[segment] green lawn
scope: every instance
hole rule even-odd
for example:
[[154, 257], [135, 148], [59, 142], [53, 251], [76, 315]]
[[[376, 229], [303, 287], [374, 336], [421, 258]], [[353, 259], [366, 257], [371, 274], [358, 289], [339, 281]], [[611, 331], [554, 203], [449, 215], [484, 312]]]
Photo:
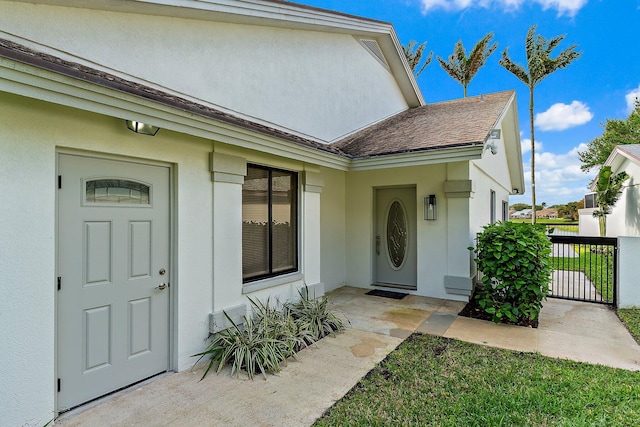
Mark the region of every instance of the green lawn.
[[563, 257], [552, 257], [553, 266], [554, 270], [560, 270], [579, 271], [584, 272], [593, 284], [598, 292], [603, 296], [603, 300], [608, 302], [612, 301], [613, 295], [612, 281], [613, 273], [613, 253], [599, 253], [596, 251], [592, 251], [590, 245], [570, 245], [579, 256], [575, 258]]
[[640, 307], [632, 307], [634, 308], [622, 309], [617, 310], [618, 315], [637, 342], [640, 343]]
[[[560, 218], [556, 219], [538, 218], [535, 223], [546, 224], [556, 224], [560, 223], [568, 225], [578, 225], [579, 223], [578, 221], [567, 219], [562, 219]], [[508, 221], [514, 222], [531, 223], [531, 218], [517, 219], [519, 218], [512, 218]]]
[[414, 334], [377, 366], [316, 422], [315, 426], [388, 426], [392, 425], [483, 426], [636, 426], [640, 417], [640, 373], [545, 357], [538, 354], [517, 352], [475, 345], [445, 338]]

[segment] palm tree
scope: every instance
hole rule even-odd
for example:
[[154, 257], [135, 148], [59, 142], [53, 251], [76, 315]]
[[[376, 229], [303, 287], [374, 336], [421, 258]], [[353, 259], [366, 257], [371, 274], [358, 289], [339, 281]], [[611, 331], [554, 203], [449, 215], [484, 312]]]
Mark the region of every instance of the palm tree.
[[531, 145], [531, 178], [532, 200], [532, 224], [536, 221], [535, 211], [536, 207], [535, 184], [535, 148], [534, 125], [534, 88], [541, 81], [556, 70], [565, 68], [573, 61], [581, 56], [581, 52], [576, 52], [577, 45], [573, 45], [563, 51], [555, 58], [551, 58], [551, 53], [564, 39], [565, 35], [555, 37], [547, 41], [544, 37], [535, 34], [536, 25], [532, 25], [528, 31], [525, 41], [525, 45], [527, 64], [527, 70], [510, 59], [508, 55], [508, 47], [504, 50], [500, 64], [524, 83], [529, 89], [530, 100], [529, 104]]
[[407, 46], [403, 46], [403, 50], [410, 67], [416, 78], [420, 75], [425, 68], [429, 65], [432, 59], [433, 55], [433, 51], [430, 52], [424, 63], [421, 68], [417, 71], [416, 70], [421, 62], [422, 56], [426, 47], [427, 42], [426, 41], [421, 44], [416, 48], [415, 47], [417, 43], [415, 40], [411, 40]]
[[467, 57], [462, 41], [460, 40], [455, 44], [453, 53], [449, 56], [447, 62], [438, 56], [437, 58], [442, 68], [453, 78], [463, 86], [463, 96], [467, 97], [467, 87], [470, 82], [484, 64], [489, 56], [494, 52], [497, 47], [497, 42], [490, 46], [494, 33], [490, 32], [477, 42]]

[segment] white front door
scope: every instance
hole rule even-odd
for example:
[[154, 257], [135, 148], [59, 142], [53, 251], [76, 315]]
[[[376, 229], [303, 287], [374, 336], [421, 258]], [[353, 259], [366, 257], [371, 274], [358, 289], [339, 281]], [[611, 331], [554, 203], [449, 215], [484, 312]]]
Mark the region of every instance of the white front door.
[[170, 204], [169, 193], [170, 171], [168, 167], [64, 154], [59, 154], [58, 223], [58, 265], [57, 334], [58, 410], [62, 411], [169, 369], [169, 222]]
[[403, 288], [413, 290], [417, 289], [416, 201], [416, 192], [414, 187], [401, 188], [376, 189], [376, 233], [375, 237], [376, 281], [377, 285]]

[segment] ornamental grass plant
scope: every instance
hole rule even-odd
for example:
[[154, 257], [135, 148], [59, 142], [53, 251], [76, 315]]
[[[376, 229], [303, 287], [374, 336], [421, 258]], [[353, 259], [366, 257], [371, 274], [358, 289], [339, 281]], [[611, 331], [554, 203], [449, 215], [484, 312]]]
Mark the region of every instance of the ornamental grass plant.
[[215, 334], [204, 351], [193, 356], [200, 356], [196, 363], [209, 356], [207, 368], [203, 374], [202, 379], [213, 369], [218, 373], [231, 364], [231, 375], [238, 376], [243, 370], [251, 380], [257, 374], [261, 374], [266, 379], [268, 373], [278, 372], [289, 357], [296, 357], [297, 352], [324, 337], [344, 330], [344, 323], [329, 307], [328, 299], [324, 297], [313, 299], [308, 297], [308, 292], [300, 292], [300, 301], [281, 304], [272, 304], [269, 298], [264, 302], [249, 298], [252, 308], [252, 316], [244, 316], [242, 323], [234, 322], [226, 312], [223, 313], [231, 326]]

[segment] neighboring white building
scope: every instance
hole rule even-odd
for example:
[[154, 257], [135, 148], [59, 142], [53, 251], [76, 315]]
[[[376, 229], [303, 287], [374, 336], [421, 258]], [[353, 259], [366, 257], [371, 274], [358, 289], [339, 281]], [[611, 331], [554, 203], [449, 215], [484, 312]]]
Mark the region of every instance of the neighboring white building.
[[[392, 24], [273, 0], [189, 0], [93, 2], [62, 1], [0, 1], [0, 175], [4, 199], [0, 209], [0, 268], [5, 295], [1, 302], [0, 425], [44, 424], [62, 411], [155, 374], [190, 368], [210, 333], [220, 329], [223, 309], [237, 318], [248, 311], [247, 297], [291, 299], [305, 283], [317, 295], [342, 286], [399, 288], [413, 294], [465, 301], [471, 293], [475, 270], [469, 249], [477, 232], [508, 206], [508, 195], [524, 191], [516, 99], [512, 91], [425, 105]], [[147, 124], [154, 137], [128, 131], [124, 120]]]
[[[624, 182], [620, 198], [607, 217], [607, 236], [613, 237], [624, 236], [640, 236], [640, 191], [638, 187], [640, 183], [640, 144], [617, 145], [606, 161], [604, 166], [611, 166], [613, 175], [625, 171], [629, 175], [629, 179]], [[598, 220], [592, 216], [597, 207], [589, 208], [579, 210], [580, 218], [580, 234], [599, 236]], [[591, 189], [595, 190], [595, 180]], [[590, 196], [589, 200], [594, 199]]]
[[525, 209], [518, 211], [514, 212], [511, 214], [511, 218], [518, 219], [522, 219], [531, 218], [532, 214], [532, 209]]

